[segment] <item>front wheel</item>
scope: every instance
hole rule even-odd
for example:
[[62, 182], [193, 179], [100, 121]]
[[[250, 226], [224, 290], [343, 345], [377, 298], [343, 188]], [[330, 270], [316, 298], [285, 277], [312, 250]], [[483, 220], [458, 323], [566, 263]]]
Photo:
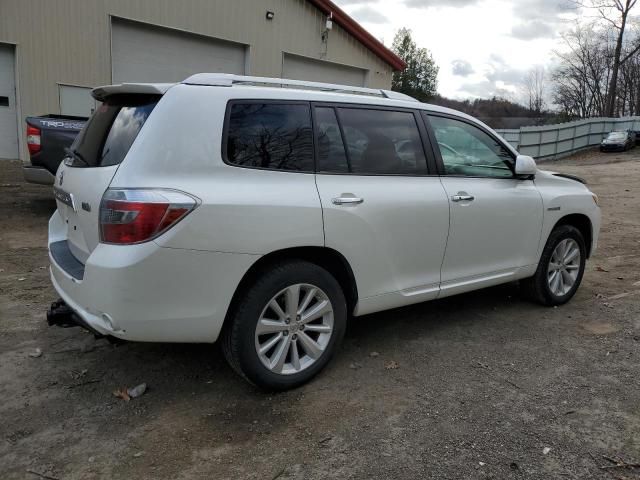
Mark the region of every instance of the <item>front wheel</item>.
[[564, 304], [572, 298], [580, 285], [584, 272], [586, 260], [586, 250], [584, 238], [579, 230], [569, 225], [561, 225], [552, 231], [543, 251], [538, 267], [534, 276], [521, 282], [524, 289], [532, 299], [544, 305], [553, 306]]
[[266, 390], [284, 390], [297, 387], [311, 379], [327, 364], [337, 349], [344, 335], [347, 316], [346, 301], [340, 285], [330, 273], [317, 265], [303, 261], [291, 261], [273, 266], [244, 291], [222, 335], [222, 346], [226, 359], [234, 369], [252, 383]]

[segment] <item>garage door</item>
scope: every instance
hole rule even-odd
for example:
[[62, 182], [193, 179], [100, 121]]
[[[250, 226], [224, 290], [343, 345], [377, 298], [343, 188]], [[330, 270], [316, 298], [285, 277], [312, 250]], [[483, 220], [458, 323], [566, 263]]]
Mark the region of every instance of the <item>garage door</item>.
[[112, 75], [114, 83], [129, 82], [178, 82], [195, 73], [206, 72], [219, 72], [239, 74], [245, 74], [246, 45], [223, 41], [170, 29], [117, 19], [112, 20]]
[[0, 158], [9, 159], [18, 159], [18, 135], [15, 82], [14, 59], [14, 47], [8, 45], [0, 44]]
[[296, 55], [284, 54], [283, 61], [282, 77], [290, 79], [314, 81], [355, 86], [365, 86], [365, 83], [367, 70], [363, 69]]

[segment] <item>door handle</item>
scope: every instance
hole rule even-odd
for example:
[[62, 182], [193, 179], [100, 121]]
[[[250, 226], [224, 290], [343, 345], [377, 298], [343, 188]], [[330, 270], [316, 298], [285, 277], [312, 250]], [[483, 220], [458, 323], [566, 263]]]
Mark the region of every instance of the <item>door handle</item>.
[[465, 195], [459, 194], [451, 196], [452, 201], [456, 202], [465, 201], [472, 201], [476, 198], [472, 195], [464, 194]]
[[362, 198], [351, 196], [343, 196], [345, 197], [340, 197], [332, 198], [331, 202], [335, 205], [355, 205], [360, 204], [364, 202], [364, 199]]

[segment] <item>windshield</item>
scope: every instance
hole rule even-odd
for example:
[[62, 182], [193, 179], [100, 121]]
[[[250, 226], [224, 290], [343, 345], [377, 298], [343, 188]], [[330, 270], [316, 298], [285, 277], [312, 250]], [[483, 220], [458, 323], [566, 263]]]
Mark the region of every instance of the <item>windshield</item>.
[[621, 140], [626, 138], [627, 134], [624, 132], [610, 132], [607, 138], [611, 140]]
[[95, 167], [116, 165], [122, 162], [145, 122], [159, 100], [160, 96], [154, 95], [137, 95], [126, 94], [110, 97], [98, 107], [76, 139], [71, 147], [72, 153], [72, 167]]

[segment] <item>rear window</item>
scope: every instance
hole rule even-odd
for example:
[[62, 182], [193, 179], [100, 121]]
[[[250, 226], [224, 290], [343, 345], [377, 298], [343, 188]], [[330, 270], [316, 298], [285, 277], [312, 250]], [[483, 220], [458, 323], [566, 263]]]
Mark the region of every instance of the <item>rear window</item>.
[[233, 103], [231, 107], [227, 126], [226, 149], [226, 159], [228, 163], [238, 166], [289, 171], [312, 172], [314, 168], [313, 159], [313, 150], [310, 108], [308, 104], [246, 103]]
[[147, 119], [161, 97], [154, 95], [117, 95], [108, 98], [103, 104], [98, 107], [74, 142], [71, 148], [75, 154], [71, 164], [75, 167], [98, 167], [116, 165], [121, 163]]

